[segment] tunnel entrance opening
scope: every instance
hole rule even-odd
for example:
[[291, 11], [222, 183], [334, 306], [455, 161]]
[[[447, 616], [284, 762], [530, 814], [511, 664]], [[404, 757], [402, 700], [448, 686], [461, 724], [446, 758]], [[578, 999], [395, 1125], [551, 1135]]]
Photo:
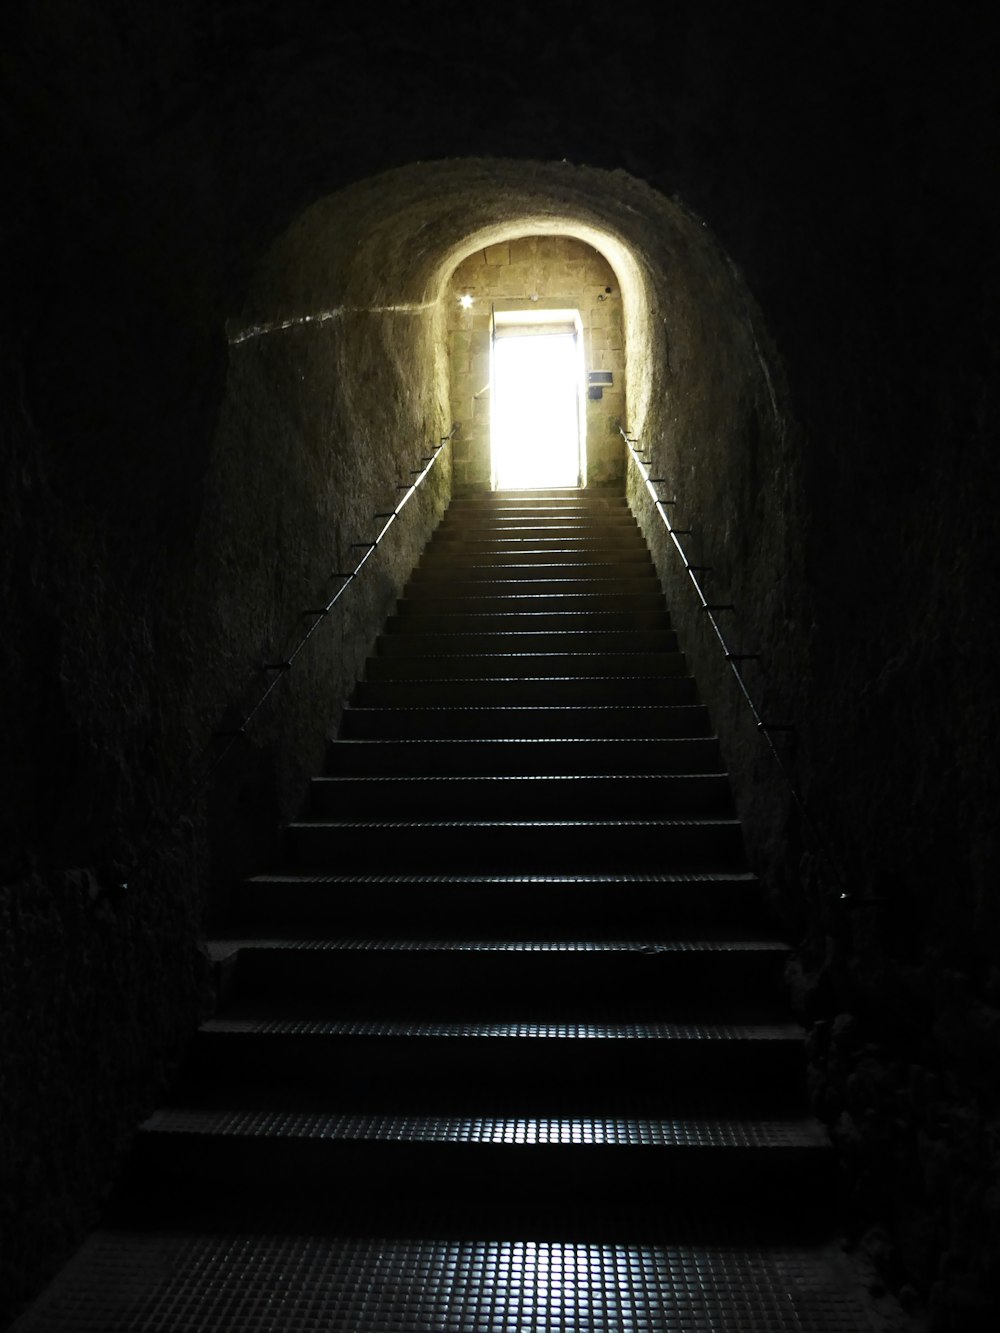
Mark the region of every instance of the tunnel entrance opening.
[[491, 460], [492, 484], [495, 489], [557, 488], [583, 485], [585, 470], [582, 343], [579, 312], [573, 310], [494, 311], [491, 350]]

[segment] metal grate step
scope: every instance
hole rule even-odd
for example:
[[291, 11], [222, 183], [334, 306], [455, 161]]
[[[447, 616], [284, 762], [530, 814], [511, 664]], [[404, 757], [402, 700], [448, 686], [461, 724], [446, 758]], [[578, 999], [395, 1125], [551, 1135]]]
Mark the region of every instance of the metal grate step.
[[457, 875], [437, 873], [423, 874], [377, 872], [349, 874], [268, 874], [251, 877], [246, 883], [277, 884], [288, 886], [299, 884], [318, 884], [336, 886], [406, 885], [421, 890], [434, 886], [458, 887], [472, 892], [498, 887], [507, 890], [524, 887], [534, 892], [542, 886], [580, 893], [589, 888], [607, 887], [616, 891], [626, 886], [659, 889], [672, 888], [685, 890], [696, 885], [698, 894], [705, 893], [709, 886], [720, 885], [759, 888], [759, 881], [751, 871], [738, 872], [690, 872], [675, 874], [652, 873], [576, 874], [486, 874], [476, 873]]
[[461, 776], [473, 772], [492, 775], [610, 773], [653, 775], [722, 771], [718, 742], [715, 737], [660, 739], [646, 737], [623, 741], [607, 738], [438, 739], [339, 739], [329, 746], [327, 772], [342, 775], [418, 775], [430, 772], [440, 776]]
[[635, 630], [517, 631], [424, 633], [407, 628], [404, 633], [383, 633], [377, 642], [376, 651], [379, 656], [420, 655], [437, 657], [475, 653], [548, 653], [552, 652], [613, 653], [678, 652], [677, 635], [666, 629], [647, 631]]
[[567, 581], [603, 585], [609, 580], [624, 580], [637, 585], [647, 584], [657, 578], [651, 562], [647, 566], [637, 562], [613, 561], [581, 567], [578, 563], [516, 562], [479, 565], [465, 561], [435, 560], [420, 564], [408, 583], [407, 588], [423, 587], [427, 588], [459, 582], [473, 586], [496, 583], [511, 583], [530, 592], [534, 583], [541, 581]]
[[416, 615], [472, 615], [516, 612], [518, 614], [572, 612], [625, 612], [631, 614], [663, 611], [663, 597], [657, 588], [652, 587], [647, 591], [624, 593], [575, 591], [521, 594], [516, 591], [491, 593], [487, 592], [450, 595], [444, 587], [439, 593], [422, 589], [415, 595], [407, 594], [397, 602], [397, 613], [401, 618]]
[[738, 1119], [646, 1119], [584, 1116], [558, 1117], [333, 1113], [326, 1111], [297, 1111], [280, 1108], [221, 1108], [169, 1107], [156, 1112], [142, 1125], [146, 1131], [170, 1134], [208, 1134], [367, 1141], [499, 1145], [531, 1145], [700, 1148], [827, 1149], [830, 1143], [820, 1122], [813, 1119], [772, 1120]]
[[268, 931], [278, 926], [381, 932], [389, 921], [398, 929], [421, 933], [469, 931], [522, 934], [527, 930], [548, 932], [558, 938], [588, 929], [596, 934], [616, 936], [629, 929], [644, 932], [718, 929], [718, 922], [726, 922], [732, 930], [760, 929], [761, 897], [759, 882], [750, 873], [669, 875], [657, 874], [582, 875], [476, 875], [415, 874], [412, 870], [401, 874], [264, 874], [245, 881], [234, 897], [232, 909], [239, 924]]
[[596, 940], [592, 939], [508, 939], [403, 937], [339, 938], [293, 933], [287, 935], [214, 937], [208, 947], [212, 953], [227, 952], [235, 949], [313, 951], [324, 953], [372, 953], [384, 955], [413, 953], [493, 955], [500, 954], [640, 955], [647, 958], [660, 955], [716, 953], [769, 953], [786, 957], [789, 947], [782, 942], [762, 936], [756, 939], [741, 938]]
[[214, 941], [213, 955], [230, 960], [226, 1001], [296, 997], [405, 1011], [416, 1003], [443, 1017], [489, 1008], [530, 1014], [551, 1006], [555, 996], [577, 997], [581, 1012], [613, 1012], [625, 1005], [633, 1012], [660, 1012], [669, 1004], [715, 1001], [722, 995], [779, 999], [788, 949], [778, 942], [755, 939], [657, 942], [478, 940], [341, 940], [299, 936], [276, 940]]
[[670, 621], [661, 599], [660, 605], [640, 611], [616, 610], [548, 611], [517, 609], [517, 603], [496, 612], [437, 612], [430, 614], [411, 606], [404, 615], [395, 614], [388, 619], [384, 628], [385, 635], [405, 633], [503, 633], [540, 631], [573, 632], [584, 630], [654, 631], [670, 629]]
[[586, 524], [573, 531], [560, 530], [556, 527], [512, 530], [495, 533], [458, 533], [435, 536], [427, 549], [428, 559], [445, 557], [474, 563], [480, 555], [493, 558], [507, 556], [552, 559], [587, 553], [592, 557], [598, 552], [604, 560], [611, 558], [635, 559], [646, 565], [649, 560], [648, 548], [635, 529], [608, 529], [595, 531]]
[[310, 790], [310, 813], [337, 819], [403, 817], [407, 819], [453, 817], [472, 820], [485, 813], [492, 818], [535, 819], [599, 817], [605, 819], [654, 815], [670, 817], [699, 816], [730, 817], [734, 812], [731, 790], [725, 773], [689, 774], [536, 774], [480, 775], [474, 772], [461, 776], [393, 775], [314, 777]]
[[474, 873], [486, 866], [493, 871], [543, 872], [630, 871], [703, 869], [716, 871], [742, 868], [742, 840], [739, 822], [734, 819], [687, 819], [410, 820], [394, 819], [363, 821], [300, 821], [287, 826], [286, 843], [301, 866], [322, 867], [339, 866], [383, 870], [416, 869]]
[[[557, 1013], [518, 1015], [519, 997], [506, 993], [480, 1005], [478, 1018], [465, 1010], [448, 1019], [435, 998], [410, 987], [403, 996], [372, 997], [366, 1011], [352, 1014], [341, 1001], [325, 1014], [317, 997], [286, 1002], [252, 997], [227, 1005], [226, 1015], [204, 1023], [189, 1048], [188, 1076], [195, 1086], [207, 1080], [220, 1087], [231, 1079], [271, 1080], [288, 1095], [322, 1100], [327, 1107], [343, 1100], [397, 1106], [401, 1088], [414, 1103], [461, 1101], [490, 1109], [513, 1103], [571, 1110], [591, 1109], [607, 1088], [627, 1087], [634, 1104], [670, 1107], [695, 1101], [721, 1114], [755, 1099], [771, 1114], [796, 1114], [803, 1106], [802, 1028], [775, 1018], [779, 1005], [730, 1000], [727, 1008], [740, 1018], [708, 1017], [722, 1002], [702, 1002], [703, 1016], [677, 1019], [608, 1018], [601, 994], [562, 998]], [[592, 1012], [588, 1019], [579, 1016], [584, 1006]]]
[[449, 567], [457, 571], [469, 566], [485, 569], [492, 565], [504, 568], [514, 564], [526, 570], [535, 568], [540, 564], [557, 563], [574, 567], [584, 575], [594, 567], [614, 563], [644, 572], [650, 567], [651, 559], [645, 544], [610, 544], [596, 541], [571, 543], [561, 542], [544, 543], [540, 540], [518, 543], [499, 539], [493, 542], [483, 541], [471, 548], [454, 543], [428, 546], [421, 568], [438, 566]]
[[778, 1200], [801, 1217], [811, 1209], [810, 1195], [830, 1182], [832, 1156], [829, 1142], [817, 1121], [755, 1118], [475, 1114], [401, 1110], [323, 1111], [271, 1105], [243, 1108], [184, 1105], [157, 1113], [142, 1128], [137, 1150], [151, 1187], [212, 1182], [234, 1193], [251, 1177], [257, 1191], [295, 1197], [303, 1182], [412, 1198], [434, 1197], [438, 1207], [462, 1218], [478, 1211], [484, 1198], [535, 1224], [546, 1214], [545, 1199], [555, 1200], [557, 1212], [621, 1207], [651, 1186], [670, 1193], [670, 1208], [693, 1203], [710, 1188], [714, 1212], [729, 1210], [766, 1189], [770, 1209]]
[[778, 1043], [798, 1047], [804, 1038], [803, 1028], [792, 1022], [664, 1022], [538, 1021], [533, 1020], [499, 1021], [410, 1019], [240, 1016], [235, 1014], [208, 1020], [199, 1031], [206, 1036], [312, 1037], [320, 1040], [354, 1038], [424, 1043], [455, 1040], [480, 1043], [538, 1043], [580, 1046], [613, 1045], [724, 1045]]
[[557, 702], [549, 705], [430, 705], [369, 707], [356, 702], [344, 711], [340, 735], [347, 738], [380, 737], [398, 739], [553, 739], [703, 738], [709, 734], [708, 712], [702, 704], [569, 704]]
[[268, 1329], [300, 1333], [438, 1333], [593, 1333], [597, 1330], [652, 1333], [874, 1333], [867, 1307], [835, 1249], [794, 1245], [742, 1245], [712, 1241], [648, 1244], [509, 1236], [503, 1239], [396, 1236], [350, 1237], [297, 1228], [284, 1233], [272, 1223], [264, 1229], [103, 1231], [94, 1235], [42, 1301], [16, 1327], [16, 1333], [263, 1333]]
[[536, 653], [509, 652], [501, 650], [464, 655], [420, 656], [413, 654], [370, 657], [365, 668], [365, 680], [420, 680], [576, 677], [581, 678], [625, 676], [631, 679], [685, 674], [687, 669], [684, 653], [656, 651], [614, 653], [585, 651]]
[[414, 576], [407, 585], [404, 596], [415, 601], [423, 597], [498, 595], [532, 596], [539, 595], [560, 595], [569, 593], [618, 595], [627, 596], [652, 592], [658, 596], [659, 591], [653, 570], [597, 576], [590, 573], [564, 571], [556, 576], [540, 573], [532, 568], [532, 577], [511, 577], [506, 567], [493, 578], [484, 573], [481, 577], [469, 579], [460, 571], [440, 571], [433, 576], [425, 575]]
[[677, 705], [697, 703], [697, 691], [692, 677], [676, 674], [654, 674], [643, 676], [570, 676], [564, 675], [529, 677], [497, 676], [412, 680], [361, 680], [356, 688], [352, 701], [362, 707], [495, 705], [498, 696], [509, 700], [509, 706], [598, 705], [635, 703]]

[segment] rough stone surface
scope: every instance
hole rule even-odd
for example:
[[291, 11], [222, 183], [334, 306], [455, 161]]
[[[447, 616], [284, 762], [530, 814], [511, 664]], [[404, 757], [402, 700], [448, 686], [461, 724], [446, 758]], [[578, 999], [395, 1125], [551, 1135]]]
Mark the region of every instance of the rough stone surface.
[[[397, 558], [301, 664], [301, 694], [283, 686], [242, 752], [121, 893], [113, 887], [189, 781], [206, 736], [252, 692], [261, 652], [285, 641], [302, 598], [386, 501], [380, 489], [447, 425], [445, 348], [436, 303], [461, 257], [532, 232], [575, 235], [610, 259], [623, 290], [630, 424], [652, 449], [719, 600], [735, 602], [737, 644], [765, 654], [756, 688], [767, 716], [798, 724], [790, 767], [842, 875], [838, 879], [794, 814], [672, 567], [659, 563], [734, 772], [754, 863], [768, 873], [776, 909], [802, 947], [795, 989], [809, 1023], [815, 1096], [841, 1144], [845, 1217], [937, 1333], [993, 1328], [998, 1302], [997, 957], [997, 339], [994, 48], [981, 6], [905, 14], [885, 6], [619, 5], [509, 7], [502, 23], [445, 2], [346, 11], [316, 4], [13, 0], [0, 15], [0, 153], [3, 157], [0, 568], [4, 605], [0, 1069], [5, 1308], [32, 1292], [93, 1220], [132, 1125], [154, 1099], [207, 994], [199, 931], [236, 873], [266, 860], [380, 612], [444, 494], [431, 492]], [[454, 173], [385, 177], [394, 167], [475, 155], [479, 164]], [[252, 326], [338, 311], [339, 315], [228, 344]], [[841, 908], [840, 884], [879, 905]], [[608, 186], [563, 162], [617, 172]], [[521, 161], [520, 177], [490, 168], [490, 157]]]

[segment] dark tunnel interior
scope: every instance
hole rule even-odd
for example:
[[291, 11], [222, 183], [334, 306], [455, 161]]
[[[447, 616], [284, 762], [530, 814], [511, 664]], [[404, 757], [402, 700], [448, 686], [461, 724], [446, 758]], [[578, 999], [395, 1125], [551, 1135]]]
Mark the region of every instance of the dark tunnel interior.
[[[1000, 897], [998, 893], [997, 188], [996, 41], [982, 7], [698, 3], [481, 7], [160, 0], [10, 0], [0, 17], [0, 141], [4, 175], [2, 369], [3, 784], [0, 793], [0, 1160], [0, 1324], [31, 1300], [97, 1221], [140, 1119], [156, 1104], [212, 994], [204, 942], [239, 877], [272, 864], [378, 630], [454, 491], [485, 484], [472, 415], [455, 383], [452, 274], [482, 253], [552, 255], [566, 287], [573, 257], [596, 250], [613, 272], [623, 387], [592, 427], [603, 478], [627, 489], [721, 738], [751, 859], [794, 956], [787, 983], [807, 1033], [811, 1098], [834, 1138], [843, 1226], [891, 1292], [937, 1333], [992, 1327], [1000, 1296]], [[803, 827], [626, 459], [618, 425], [641, 439], [676, 489], [678, 518], [761, 663], [753, 683], [767, 716], [796, 723], [780, 745], [816, 823]], [[422, 456], [464, 416], [462, 432], [350, 599], [192, 800], [211, 736], [239, 719], [309, 606]]]

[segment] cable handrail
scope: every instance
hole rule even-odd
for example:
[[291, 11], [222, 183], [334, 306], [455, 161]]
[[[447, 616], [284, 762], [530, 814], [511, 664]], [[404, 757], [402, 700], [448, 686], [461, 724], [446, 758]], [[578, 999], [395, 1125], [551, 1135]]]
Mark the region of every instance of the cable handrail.
[[[247, 712], [239, 726], [233, 729], [215, 733], [215, 738], [229, 737], [233, 743], [245, 732], [246, 728], [292, 665], [307, 643], [361, 571], [417, 489], [432, 469], [439, 455], [458, 431], [458, 423], [437, 444], [431, 454], [422, 456], [423, 468], [410, 470], [417, 479], [408, 485], [404, 484], [397, 488], [406, 490], [403, 497], [393, 510], [376, 513], [373, 518], [386, 520], [378, 534], [371, 541], [352, 543], [350, 549], [363, 549], [364, 553], [352, 571], [346, 573], [340, 572], [330, 576], [344, 581], [330, 599], [321, 608], [304, 610], [302, 618], [311, 617], [312, 622], [288, 654], [279, 662], [263, 663], [262, 670], [275, 673], [256, 701]], [[227, 749], [216, 761], [208, 776], [212, 774], [225, 757]]]
[[[337, 572], [329, 577], [342, 579], [341, 585], [325, 603], [318, 607], [305, 610], [300, 618], [310, 622], [289, 652], [279, 661], [262, 663], [261, 668], [270, 678], [235, 727], [213, 732], [211, 739], [201, 752], [195, 766], [207, 765], [195, 779], [185, 799], [176, 807], [159, 834], [130, 866], [128, 874], [133, 876], [162, 845], [168, 835], [206, 787], [280, 682], [290, 671], [296, 659], [347, 590], [355, 581], [405, 507], [432, 469], [441, 453], [459, 431], [459, 423], [455, 423], [427, 455], [421, 455], [421, 468], [409, 469], [414, 481], [396, 486], [405, 493], [393, 509], [375, 514], [373, 518], [385, 520], [377, 535], [369, 541], [352, 543], [350, 549], [363, 549], [363, 555], [349, 572]], [[119, 889], [128, 889], [127, 877], [119, 883]], [[220, 739], [226, 743], [213, 755], [216, 745]]]
[[764, 739], [775, 761], [804, 825], [827, 860], [841, 889], [840, 899], [847, 904], [858, 906], [876, 904], [882, 900], [855, 897], [846, 890], [846, 879], [807, 806], [804, 798], [774, 740], [776, 734], [796, 732], [795, 724], [766, 722], [743, 677], [741, 663], [748, 661], [760, 661], [761, 654], [733, 652], [715, 613], [735, 610], [734, 604], [709, 601], [698, 575], [709, 571], [709, 567], [691, 563], [680, 539], [691, 534], [689, 529], [675, 528], [666, 509], [677, 504], [677, 498], [661, 499], [655, 487], [667, 485], [665, 478], [651, 476], [651, 466], [639, 456], [649, 452], [640, 446], [637, 437], [630, 436], [620, 425], [619, 430], [648, 492], [690, 579], [702, 610], [706, 615], [711, 629], [719, 643], [758, 732]]

